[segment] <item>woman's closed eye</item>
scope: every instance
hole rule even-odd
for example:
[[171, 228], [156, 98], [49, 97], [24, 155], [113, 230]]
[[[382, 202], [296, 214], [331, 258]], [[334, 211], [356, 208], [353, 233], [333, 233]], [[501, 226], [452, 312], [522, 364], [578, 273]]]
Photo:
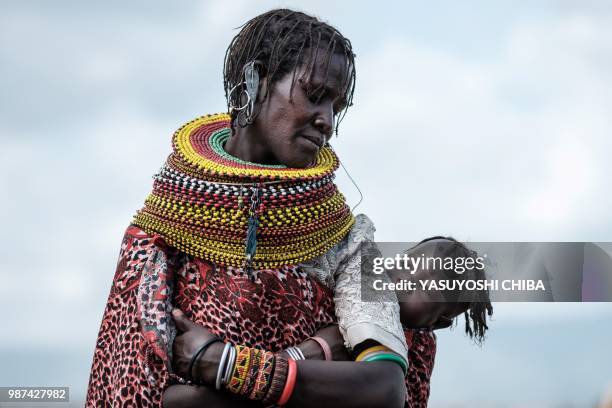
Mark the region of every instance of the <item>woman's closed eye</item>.
[[304, 92], [309, 101], [314, 104], [319, 104], [321, 100], [325, 97], [325, 91], [322, 87], [309, 84], [305, 84], [303, 87]]
[[[319, 89], [312, 87], [305, 87], [304, 91], [309, 101], [313, 104], [320, 104], [324, 100], [328, 98], [332, 98], [331, 93], [322, 87], [318, 87]], [[333, 103], [333, 114], [336, 115], [343, 111], [346, 107], [347, 104], [345, 96], [340, 96], [342, 97], [337, 97]]]
[[346, 107], [347, 106], [347, 102], [345, 97], [341, 97], [343, 98], [339, 98], [334, 104], [334, 115], [336, 115], [343, 111]]

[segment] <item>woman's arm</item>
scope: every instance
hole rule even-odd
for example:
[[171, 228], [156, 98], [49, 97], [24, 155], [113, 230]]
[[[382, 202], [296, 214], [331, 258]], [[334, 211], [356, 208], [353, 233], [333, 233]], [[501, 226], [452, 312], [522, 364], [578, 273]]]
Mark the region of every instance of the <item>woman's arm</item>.
[[[385, 361], [364, 363], [345, 361], [302, 360], [297, 362], [298, 367], [296, 385], [287, 406], [292, 407], [402, 407], [405, 399], [405, 389], [403, 373], [400, 367], [394, 363]], [[237, 396], [225, 392], [218, 392], [206, 387], [196, 387], [188, 391], [187, 398], [183, 398], [180, 391], [186, 388], [174, 386], [168, 389], [164, 398], [164, 406], [171, 407], [200, 406], [204, 403], [208, 406], [236, 406]], [[205, 342], [207, 329], [190, 321], [180, 312], [174, 315], [179, 329], [184, 332], [175, 341], [175, 358], [177, 373], [186, 373], [190, 358], [201, 343]], [[221, 343], [214, 343], [199, 361], [195, 369], [200, 379], [209, 386], [214, 383], [223, 347]], [[262, 406], [243, 399], [245, 406]], [[209, 397], [211, 393], [217, 393], [214, 399]]]
[[[165, 294], [167, 270], [168, 254], [158, 241], [138, 228], [131, 225], [126, 231], [122, 243], [118, 262], [100, 327], [93, 358], [85, 406], [95, 407], [121, 406], [130, 401], [142, 408], [160, 407], [163, 389], [169, 381], [169, 374], [165, 365], [160, 363], [168, 358], [160, 353], [165, 353], [165, 347], [154, 347], [157, 339], [152, 331], [145, 332], [142, 323], [142, 305], [138, 296], [139, 283], [144, 280], [144, 275], [157, 276], [154, 280], [160, 289], [158, 293]], [[162, 303], [161, 295], [156, 301]]]
[[[231, 393], [227, 392], [220, 392], [211, 387], [205, 386], [184, 385], [178, 384], [167, 388], [163, 396], [163, 406], [166, 408], [185, 408], [189, 407], [198, 408], [205, 406], [209, 408], [236, 407], [261, 407], [263, 403], [256, 401], [251, 401]], [[319, 330], [315, 335], [323, 339], [329, 345], [333, 361], [350, 361], [349, 353], [344, 346], [344, 340], [339, 330], [337, 325], [334, 324]], [[297, 346], [302, 352], [308, 360], [325, 360], [325, 356], [323, 350], [319, 344], [313, 340], [309, 339]]]
[[[357, 363], [353, 362], [332, 362], [313, 360], [298, 361], [298, 377], [293, 394], [287, 405], [289, 407], [392, 407], [404, 407], [405, 387], [402, 370], [395, 363], [385, 362]], [[262, 407], [261, 401], [250, 401], [230, 392], [219, 392], [208, 386], [173, 385], [165, 391], [163, 399], [163, 408], [193, 408], [205, 406], [209, 408]]]
[[238, 395], [227, 392], [221, 392], [214, 389], [214, 387], [204, 386], [198, 386], [177, 384], [171, 386], [166, 389], [163, 395], [163, 408], [200, 408], [204, 407], [209, 408], [260, 408], [264, 406], [260, 401], [252, 401], [242, 398]]
[[[251, 401], [234, 394], [227, 392], [220, 392], [210, 387], [204, 386], [183, 385], [179, 384], [170, 386], [164, 393], [163, 400], [163, 406], [166, 408], [198, 408], [205, 406], [208, 408], [261, 407], [262, 403], [258, 401]], [[315, 335], [322, 338], [329, 344], [333, 361], [347, 361], [350, 359], [349, 354], [344, 345], [344, 340], [338, 329], [337, 325], [331, 325], [318, 331]], [[298, 346], [308, 360], [325, 360], [324, 353], [320, 345], [313, 340], [307, 340]]]
[[403, 371], [397, 364], [385, 361], [364, 363], [354, 362], [333, 362], [304, 360], [298, 362], [298, 376], [294, 392], [287, 405], [291, 407], [379, 407], [404, 407], [405, 390]]

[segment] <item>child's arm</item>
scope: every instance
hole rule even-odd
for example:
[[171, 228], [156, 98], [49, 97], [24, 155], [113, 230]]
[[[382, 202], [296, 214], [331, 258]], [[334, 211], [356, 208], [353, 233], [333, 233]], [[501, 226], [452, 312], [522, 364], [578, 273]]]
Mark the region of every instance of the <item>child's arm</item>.
[[372, 287], [370, 280], [385, 278], [381, 275], [375, 275], [373, 271], [362, 270], [362, 258], [379, 256], [379, 252], [374, 240], [374, 233], [375, 229], [371, 220], [364, 215], [358, 215], [354, 226], [346, 238], [340, 243], [335, 251], [337, 259], [336, 263], [334, 297], [335, 309], [341, 333], [345, 339], [347, 347], [357, 353], [373, 345], [383, 345], [401, 357], [407, 362], [407, 347], [403, 330], [400, 321], [400, 312], [396, 296], [392, 291], [385, 294], [376, 294], [374, 301], [364, 301], [364, 296], [362, 292], [362, 280], [366, 280], [363, 287]]

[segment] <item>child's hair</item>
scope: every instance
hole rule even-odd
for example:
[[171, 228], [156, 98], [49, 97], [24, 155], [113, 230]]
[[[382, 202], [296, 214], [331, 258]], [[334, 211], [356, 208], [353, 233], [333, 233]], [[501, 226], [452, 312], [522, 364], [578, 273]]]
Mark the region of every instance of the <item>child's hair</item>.
[[[467, 299], [468, 306], [464, 313], [465, 323], [465, 330], [468, 335], [478, 343], [484, 342], [486, 331], [488, 330], [487, 319], [487, 314], [490, 318], [493, 313], [493, 309], [489, 295], [489, 291], [485, 289], [486, 290], [470, 291], [471, 299]], [[470, 257], [475, 259], [479, 256], [476, 252], [470, 249], [464, 244], [451, 237], [438, 236], [434, 236], [421, 241], [417, 246], [430, 241], [439, 240], [448, 241], [442, 246], [442, 251], [439, 255], [443, 257], [449, 257], [453, 258], [462, 257]], [[453, 280], [460, 276], [462, 279], [477, 280], [482, 280], [486, 279], [485, 270], [477, 268], [469, 268], [462, 274], [451, 272]], [[465, 299], [460, 299], [461, 293], [448, 301], [453, 302], [465, 302]]]

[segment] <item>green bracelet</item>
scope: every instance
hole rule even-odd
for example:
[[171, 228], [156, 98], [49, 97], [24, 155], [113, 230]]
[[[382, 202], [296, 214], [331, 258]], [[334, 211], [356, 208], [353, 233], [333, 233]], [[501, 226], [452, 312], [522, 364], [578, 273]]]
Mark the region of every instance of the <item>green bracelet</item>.
[[361, 361], [369, 361], [367, 362], [376, 361], [392, 361], [396, 363], [402, 367], [405, 376], [407, 372], [408, 367], [406, 361], [398, 355], [396, 354], [384, 353], [386, 354], [378, 354], [365, 359]]

